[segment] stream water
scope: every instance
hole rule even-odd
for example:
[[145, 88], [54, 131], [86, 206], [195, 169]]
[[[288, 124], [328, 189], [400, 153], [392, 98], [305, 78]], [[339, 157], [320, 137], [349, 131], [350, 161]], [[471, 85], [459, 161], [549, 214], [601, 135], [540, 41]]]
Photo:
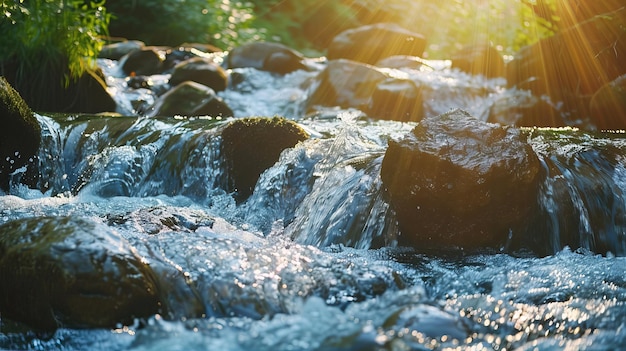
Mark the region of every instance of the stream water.
[[[626, 174], [626, 145], [622, 138], [565, 131], [549, 141], [543, 133], [530, 139], [548, 169], [558, 173], [543, 185], [542, 200], [546, 222], [536, 230], [548, 238], [550, 255], [539, 257], [524, 253], [428, 254], [393, 245], [397, 225], [381, 191], [380, 166], [389, 138], [400, 138], [416, 124], [365, 119], [356, 111], [330, 108], [307, 116], [302, 107], [308, 93], [306, 85], [316, 72], [298, 71], [281, 77], [252, 69], [237, 69], [245, 80], [220, 94], [239, 117], [281, 115], [299, 122], [313, 137], [282, 154], [280, 160], [260, 177], [252, 197], [239, 205], [224, 188], [225, 177], [218, 152], [220, 140], [212, 131], [227, 121], [214, 118], [157, 118], [37, 115], [43, 127], [41, 191], [17, 186], [0, 197], [0, 224], [20, 218], [62, 216], [81, 217], [113, 227], [144, 256], [177, 267], [198, 289], [195, 298], [204, 308], [203, 318], [185, 317], [185, 305], [174, 319], [158, 315], [118, 329], [58, 329], [52, 336], [17, 329], [0, 317], [0, 349], [13, 350], [553, 350], [571, 349], [616, 350], [626, 345], [626, 247], [624, 243]], [[490, 102], [504, 92], [504, 81], [474, 77], [446, 68], [446, 62], [435, 62], [432, 69], [395, 71], [426, 85], [425, 114], [434, 115], [460, 107], [485, 120]], [[121, 78], [115, 78], [116, 62], [101, 60], [123, 114], [135, 113]], [[133, 98], [154, 99], [149, 91], [132, 91]], [[594, 243], [607, 240], [603, 254], [593, 253]], [[608, 144], [612, 149], [611, 163], [602, 155]], [[154, 82], [166, 81], [167, 77], [155, 76]], [[560, 200], [567, 193], [567, 206]]]

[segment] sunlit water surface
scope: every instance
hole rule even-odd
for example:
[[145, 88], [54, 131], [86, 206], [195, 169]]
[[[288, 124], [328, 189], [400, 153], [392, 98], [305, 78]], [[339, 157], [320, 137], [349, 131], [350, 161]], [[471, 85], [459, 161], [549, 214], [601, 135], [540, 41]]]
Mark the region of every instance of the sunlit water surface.
[[[358, 111], [329, 109], [307, 117], [303, 109], [308, 83], [316, 72], [297, 72], [281, 77], [250, 69], [239, 70], [247, 78], [235, 88], [219, 93], [240, 117], [282, 115], [298, 121], [313, 137], [283, 154], [280, 161], [262, 175], [252, 197], [240, 205], [223, 188], [224, 175], [220, 164], [219, 139], [211, 133], [222, 121], [212, 118], [178, 119], [38, 117], [44, 127], [43, 157], [46, 192], [18, 187], [0, 197], [0, 224], [18, 218], [53, 216], [79, 216], [111, 225], [149, 261], [172, 265], [193, 282], [197, 292], [194, 298], [204, 306], [205, 318], [184, 318], [184, 305], [178, 318], [155, 317], [116, 329], [77, 330], [60, 328], [52, 336], [20, 331], [0, 318], [0, 349], [63, 350], [506, 350], [618, 349], [626, 344], [626, 258], [594, 254], [584, 249], [561, 249], [557, 254], [541, 258], [524, 255], [514, 256], [497, 252], [471, 255], [429, 255], [394, 246], [395, 221], [381, 191], [380, 164], [389, 138], [398, 138], [412, 129], [416, 124], [362, 119]], [[434, 115], [461, 107], [485, 120], [489, 103], [502, 92], [502, 81], [469, 76], [446, 68], [441, 61], [437, 70], [395, 72], [430, 86], [425, 92], [425, 113]], [[117, 94], [122, 114], [133, 114], [128, 95]], [[150, 91], [134, 91], [131, 98], [154, 99]], [[118, 92], [124, 89], [123, 79], [110, 78], [110, 83]], [[116, 69], [114, 61], [99, 62], [111, 74]]]

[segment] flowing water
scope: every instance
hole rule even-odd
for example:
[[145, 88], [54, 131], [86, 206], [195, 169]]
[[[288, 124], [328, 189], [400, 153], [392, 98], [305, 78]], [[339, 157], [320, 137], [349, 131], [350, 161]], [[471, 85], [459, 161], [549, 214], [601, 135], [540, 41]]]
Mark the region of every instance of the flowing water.
[[[220, 94], [239, 117], [282, 115], [299, 122], [313, 137], [282, 154], [278, 162], [261, 176], [251, 198], [239, 204], [226, 192], [218, 129], [228, 121], [208, 117], [191, 119], [84, 116], [37, 116], [43, 127], [40, 191], [16, 186], [0, 197], [0, 224], [21, 218], [80, 217], [112, 227], [151, 263], [171, 266], [196, 289], [184, 303], [174, 301], [173, 316], [157, 316], [115, 329], [61, 329], [47, 335], [21, 329], [0, 317], [0, 349], [17, 350], [506, 350], [618, 349], [626, 345], [626, 249], [625, 238], [626, 144], [620, 136], [593, 135], [572, 131], [529, 131], [530, 140], [549, 173], [540, 195], [543, 219], [535, 234], [544, 238], [549, 256], [539, 257], [524, 253], [429, 254], [395, 246], [396, 222], [383, 193], [379, 173], [388, 140], [408, 133], [416, 124], [365, 119], [358, 111], [329, 109], [306, 116], [303, 106], [313, 72], [298, 71], [283, 77], [250, 69], [237, 69], [245, 79], [235, 87]], [[485, 120], [490, 102], [503, 92], [502, 81], [473, 77], [445, 68], [445, 61], [432, 69], [394, 72], [429, 86], [425, 91], [425, 114], [435, 115], [460, 107]], [[123, 94], [124, 80], [115, 77], [115, 62], [102, 60], [123, 114], [135, 114], [133, 101], [153, 101], [154, 95], [146, 90]], [[188, 311], [194, 306], [200, 306], [200, 317]], [[156, 85], [168, 78], [155, 76]]]

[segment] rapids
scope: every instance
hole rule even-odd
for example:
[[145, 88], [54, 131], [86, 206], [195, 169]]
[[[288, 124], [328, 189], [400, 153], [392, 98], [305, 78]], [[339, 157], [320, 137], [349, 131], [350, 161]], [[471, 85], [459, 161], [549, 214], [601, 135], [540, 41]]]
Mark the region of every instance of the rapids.
[[[166, 118], [37, 115], [43, 129], [40, 191], [17, 186], [0, 196], [0, 224], [25, 217], [80, 216], [112, 226], [148, 260], [173, 267], [195, 287], [188, 304], [200, 304], [204, 312], [201, 318], [189, 316], [183, 303], [172, 316], [157, 316], [115, 329], [60, 329], [52, 334], [40, 334], [0, 317], [0, 349], [13, 350], [504, 350], [618, 349], [626, 345], [626, 245], [624, 241], [626, 206], [626, 144], [620, 135], [528, 131], [530, 142], [552, 175], [543, 186], [541, 201], [546, 220], [537, 229], [539, 235], [550, 238], [549, 256], [537, 257], [524, 252], [446, 253], [430, 254], [395, 246], [397, 230], [393, 212], [385, 200], [379, 174], [388, 139], [406, 135], [416, 124], [366, 119], [359, 111], [329, 108], [309, 115], [303, 108], [314, 72], [296, 71], [283, 77], [252, 69], [235, 69], [245, 79], [220, 94], [239, 117], [281, 115], [299, 122], [313, 137], [282, 154], [278, 163], [261, 175], [252, 196], [240, 205], [224, 189], [225, 177], [219, 155], [220, 138], [213, 131], [228, 121], [210, 117]], [[425, 113], [433, 116], [459, 107], [484, 120], [490, 104], [503, 90], [504, 81], [471, 76], [448, 68], [449, 62], [433, 62], [431, 68], [393, 72], [425, 84]], [[126, 93], [114, 61], [99, 60], [123, 115], [137, 115], [133, 101], [153, 101], [155, 95], [146, 89]], [[591, 252], [596, 242], [605, 242], [605, 254]], [[167, 77], [154, 76], [153, 84], [165, 84]]]

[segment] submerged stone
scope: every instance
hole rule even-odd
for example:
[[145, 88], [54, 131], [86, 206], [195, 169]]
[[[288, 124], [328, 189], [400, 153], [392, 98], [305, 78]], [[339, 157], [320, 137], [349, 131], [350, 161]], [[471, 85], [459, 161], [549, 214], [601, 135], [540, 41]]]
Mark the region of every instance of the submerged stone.
[[251, 195], [261, 173], [276, 163], [282, 151], [293, 146], [309, 137], [308, 133], [294, 122], [280, 117], [267, 118], [258, 117], [237, 119], [225, 127], [221, 133], [223, 155], [229, 180], [229, 191], [236, 191], [236, 200], [241, 201], [246, 199]]
[[541, 166], [538, 158], [519, 130], [483, 122], [460, 110], [455, 110], [439, 116], [426, 118], [409, 134], [399, 141], [390, 141], [381, 167], [381, 178], [387, 190], [390, 202], [396, 212], [400, 231], [399, 244], [419, 248], [448, 248], [457, 247], [463, 249], [500, 248], [509, 244], [510, 236], [524, 232], [531, 216], [537, 208], [537, 194], [541, 176]]
[[[11, 175], [19, 169], [28, 164], [30, 168], [35, 166], [34, 160], [36, 157], [41, 141], [41, 128], [38, 122], [30, 108], [15, 89], [6, 81], [4, 77], [0, 77], [0, 119], [2, 122], [2, 127], [0, 130], [0, 189], [6, 191], [9, 189], [9, 183], [11, 179]], [[22, 181], [28, 183], [27, 179], [22, 178]]]
[[22, 322], [36, 329], [53, 330], [59, 327], [85, 328], [110, 327], [132, 323], [134, 318], [147, 317], [159, 312], [158, 292], [153, 271], [131, 245], [118, 234], [106, 226], [86, 219], [67, 217], [40, 217], [16, 220], [0, 226], [0, 311], [3, 317]]

